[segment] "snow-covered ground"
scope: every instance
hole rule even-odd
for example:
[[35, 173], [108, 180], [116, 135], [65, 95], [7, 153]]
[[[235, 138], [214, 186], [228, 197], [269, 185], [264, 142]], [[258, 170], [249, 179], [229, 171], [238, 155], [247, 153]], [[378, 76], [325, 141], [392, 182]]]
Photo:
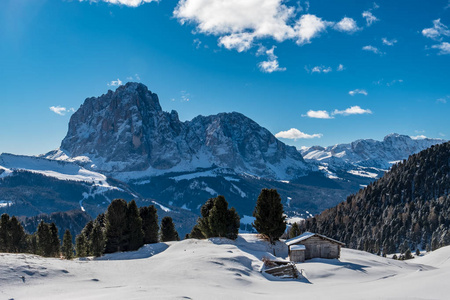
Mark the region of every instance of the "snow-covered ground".
[[[449, 290], [447, 284], [450, 273], [450, 247], [444, 247], [425, 256], [406, 261], [398, 261], [348, 249], [342, 249], [341, 258], [332, 260], [316, 259], [297, 265], [298, 270], [302, 269], [307, 278], [300, 280], [281, 280], [259, 272], [262, 257], [272, 257], [273, 249], [254, 235], [243, 234], [235, 242], [223, 239], [195, 240], [147, 245], [135, 252], [111, 254], [99, 259], [77, 259], [70, 261], [20, 254], [0, 254], [0, 299], [181, 299], [296, 299], [300, 298], [315, 299], [449, 299]], [[282, 257], [287, 255], [286, 247], [279, 243], [274, 251]]]

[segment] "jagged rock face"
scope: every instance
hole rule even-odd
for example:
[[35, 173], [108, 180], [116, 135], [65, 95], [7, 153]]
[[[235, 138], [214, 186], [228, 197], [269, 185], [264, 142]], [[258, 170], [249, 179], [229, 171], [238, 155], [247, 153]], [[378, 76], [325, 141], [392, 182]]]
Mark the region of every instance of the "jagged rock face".
[[446, 142], [440, 139], [413, 139], [409, 136], [396, 134], [389, 134], [381, 141], [369, 139], [358, 140], [349, 144], [339, 144], [325, 148], [318, 146], [302, 149], [301, 152], [305, 159], [329, 164], [330, 166], [341, 167], [348, 165], [387, 169], [391, 166], [393, 162], [406, 159], [412, 154], [417, 153], [436, 144]]
[[68, 133], [61, 145], [61, 150], [70, 157], [87, 156], [95, 166], [91, 167], [105, 172], [142, 171], [151, 169], [157, 171], [186, 171], [201, 167], [205, 168], [214, 166], [233, 169], [239, 172], [247, 172], [254, 175], [278, 179], [285, 179], [304, 174], [307, 168], [300, 153], [293, 147], [287, 146], [278, 140], [268, 131], [240, 113], [224, 113], [212, 116], [198, 116], [191, 121], [181, 122], [175, 110], [170, 113], [162, 111], [157, 95], [149, 91], [145, 85], [138, 83], [129, 83], [97, 98], [88, 98], [78, 111], [74, 113], [70, 121]]

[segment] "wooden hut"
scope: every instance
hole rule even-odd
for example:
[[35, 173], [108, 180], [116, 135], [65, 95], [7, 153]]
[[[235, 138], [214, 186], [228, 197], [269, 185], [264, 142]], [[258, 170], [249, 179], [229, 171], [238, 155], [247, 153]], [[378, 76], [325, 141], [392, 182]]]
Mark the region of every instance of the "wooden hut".
[[[344, 246], [345, 244], [325, 236], [319, 234], [308, 232], [306, 232], [301, 235], [285, 241], [289, 248], [289, 256], [291, 261], [298, 262], [314, 258], [322, 258], [331, 259], [340, 257], [340, 252], [341, 246]], [[305, 248], [303, 250], [295, 246], [302, 246]], [[303, 254], [303, 260], [301, 259]]]

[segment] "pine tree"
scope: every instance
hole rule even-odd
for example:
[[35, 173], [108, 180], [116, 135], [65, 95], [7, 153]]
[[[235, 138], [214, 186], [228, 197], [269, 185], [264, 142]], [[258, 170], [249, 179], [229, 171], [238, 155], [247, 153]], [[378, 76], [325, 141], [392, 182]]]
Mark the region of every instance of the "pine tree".
[[223, 196], [218, 196], [214, 201], [214, 205], [209, 214], [208, 218], [208, 222], [210, 226], [211, 236], [218, 237], [226, 237], [227, 233], [228, 206], [227, 202]]
[[127, 220], [125, 236], [127, 237], [127, 244], [124, 248], [125, 251], [134, 251], [138, 249], [145, 244], [143, 242], [144, 233], [142, 229], [142, 218], [140, 217], [139, 210], [134, 200], [133, 200], [128, 203], [127, 210]]
[[189, 233], [189, 238], [198, 239], [204, 239], [206, 238], [200, 229], [198, 225], [199, 224], [196, 224], [191, 231], [190, 235]]
[[108, 208], [105, 216], [106, 220], [106, 231], [105, 236], [106, 238], [105, 253], [112, 253], [124, 250], [122, 246], [126, 244], [127, 238], [124, 234], [127, 226], [127, 204], [125, 200], [121, 199], [117, 199], [112, 201]]
[[253, 225], [258, 232], [267, 238], [270, 242], [272, 244], [281, 237], [284, 232], [286, 228], [285, 216], [283, 214], [283, 206], [281, 202], [281, 199], [276, 189], [263, 189], [260, 194], [257, 200], [256, 206], [253, 215], [256, 218]]
[[5, 213], [1, 215], [0, 222], [0, 252], [8, 252], [11, 247], [10, 238], [10, 221], [9, 223], [10, 218], [8, 214]]
[[87, 243], [86, 238], [84, 234], [80, 234], [76, 236], [76, 243], [75, 247], [76, 251], [76, 256], [79, 257], [86, 257], [87, 255]]
[[171, 217], [166, 216], [162, 219], [161, 224], [161, 241], [163, 242], [174, 241], [178, 241], [179, 237], [174, 225], [173, 221]]
[[26, 251], [27, 247], [26, 234], [22, 225], [14, 215], [10, 220], [9, 222], [10, 234], [10, 247], [9, 251], [15, 253], [21, 253]]
[[95, 222], [94, 225], [91, 236], [92, 255], [98, 257], [102, 255], [104, 251], [105, 245], [105, 241], [104, 234], [102, 228], [98, 222]]
[[228, 203], [223, 196], [217, 196], [219, 197], [209, 199], [201, 208], [201, 215], [191, 233], [191, 237], [200, 238], [221, 237], [225, 237], [231, 239], [236, 239], [239, 231], [240, 219], [234, 208], [228, 209]]
[[300, 231], [298, 223], [294, 223], [294, 225], [293, 223], [289, 232], [289, 238], [293, 238], [298, 236], [299, 234], [300, 236]]
[[151, 206], [145, 207], [140, 207], [139, 211], [142, 219], [142, 228], [144, 232], [144, 244], [158, 243], [158, 233], [159, 229], [157, 212], [156, 208], [152, 205]]
[[41, 221], [38, 226], [37, 231], [37, 238], [38, 242], [37, 243], [38, 247], [37, 251], [39, 255], [46, 257], [51, 257], [52, 255], [53, 248], [52, 241], [52, 237], [49, 224], [45, 223]]
[[69, 260], [73, 258], [73, 251], [72, 236], [69, 229], [66, 229], [63, 238], [62, 253], [65, 259], [69, 259]]
[[50, 225], [50, 232], [51, 252], [50, 256], [54, 257], [58, 257], [60, 256], [60, 252], [61, 242], [58, 235], [58, 230], [55, 223], [52, 222]]

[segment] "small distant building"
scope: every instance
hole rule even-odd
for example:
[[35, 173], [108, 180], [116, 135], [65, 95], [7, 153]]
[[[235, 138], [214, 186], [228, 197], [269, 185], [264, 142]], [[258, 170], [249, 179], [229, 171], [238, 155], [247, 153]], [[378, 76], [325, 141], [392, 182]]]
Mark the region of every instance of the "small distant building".
[[303, 234], [293, 238], [286, 241], [289, 251], [289, 257], [291, 261], [296, 262], [303, 262], [306, 260], [314, 258], [322, 258], [331, 259], [340, 257], [340, 248], [346, 244], [330, 238], [319, 234], [308, 232], [303, 233]]

